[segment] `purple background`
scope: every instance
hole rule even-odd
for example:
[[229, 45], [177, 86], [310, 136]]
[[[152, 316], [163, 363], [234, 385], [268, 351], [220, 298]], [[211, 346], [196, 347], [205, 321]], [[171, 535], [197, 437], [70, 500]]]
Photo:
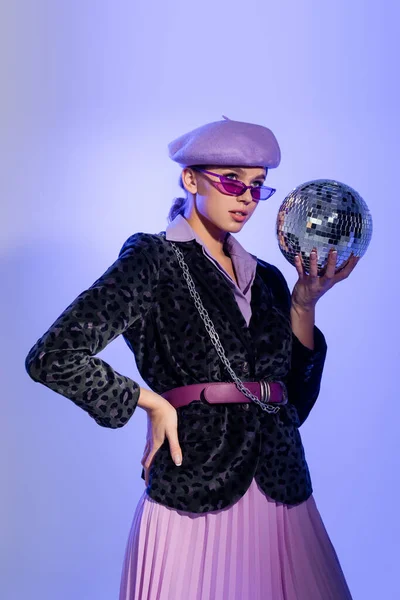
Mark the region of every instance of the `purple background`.
[[[186, 2], [26, 1], [15, 1], [0, 9], [2, 80], [1, 108], [2, 136], [2, 234], [1, 238], [2, 324], [1, 362], [3, 383], [1, 453], [1, 596], [7, 600], [117, 599], [122, 560], [133, 513], [144, 484], [140, 476], [146, 426], [145, 413], [139, 408], [124, 429], [104, 430], [67, 399], [28, 379], [23, 363], [28, 350], [73, 299], [96, 280], [116, 258], [123, 241], [135, 231], [157, 232], [165, 229], [167, 211], [178, 190], [179, 167], [167, 158], [166, 145], [172, 138], [225, 114], [230, 118], [264, 124], [274, 131], [282, 148], [282, 166], [270, 172], [268, 184], [278, 189], [237, 237], [248, 250], [282, 269], [291, 288], [296, 281], [295, 269], [280, 254], [274, 232], [276, 213], [285, 195], [298, 184], [316, 178], [338, 179], [355, 188], [369, 204], [374, 220], [374, 234], [369, 250], [350, 277], [325, 295], [317, 305], [317, 324], [327, 336], [328, 354], [319, 401], [301, 431], [311, 472], [317, 504], [338, 554], [355, 600], [398, 599], [398, 437], [400, 413], [395, 372], [399, 356], [398, 261], [395, 249], [398, 230], [398, 27], [400, 8], [392, 1], [337, 0], [332, 3], [291, 0], [284, 2], [203, 2], [196, 7]], [[132, 355], [120, 337], [100, 354], [117, 370], [140, 382]]]

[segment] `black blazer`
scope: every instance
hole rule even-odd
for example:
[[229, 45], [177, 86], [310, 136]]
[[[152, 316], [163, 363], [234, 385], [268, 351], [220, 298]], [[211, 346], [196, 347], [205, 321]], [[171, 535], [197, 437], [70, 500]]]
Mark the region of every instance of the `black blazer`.
[[[182, 250], [199, 293], [220, 337], [221, 342], [234, 370], [243, 381], [266, 380], [283, 380], [288, 387], [289, 401], [276, 416], [264, 412], [255, 403], [211, 405], [199, 399], [187, 406], [178, 409], [178, 433], [184, 461], [178, 468], [171, 460], [167, 439], [155, 454], [150, 470], [147, 492], [156, 501], [173, 508], [199, 513], [221, 509], [236, 502], [247, 490], [253, 477], [268, 496], [285, 504], [297, 504], [307, 499], [312, 493], [311, 481], [298, 428], [304, 422], [318, 397], [327, 348], [324, 336], [318, 328], [314, 328], [315, 349], [311, 350], [304, 346], [292, 332], [290, 320], [291, 295], [283, 275], [276, 267], [258, 259], [251, 295], [252, 316], [248, 327], [226, 278], [203, 253], [201, 245], [195, 240], [176, 243]], [[96, 355], [121, 333], [134, 354], [140, 375], [152, 390], [160, 394], [174, 387], [210, 381], [231, 381], [217, 354], [190, 295], [174, 252], [164, 233], [152, 234], [139, 232], [129, 237], [124, 244], [117, 259], [102, 276], [72, 302], [30, 350], [24, 365], [30, 377], [71, 400], [86, 411], [101, 426], [115, 428], [125, 425], [134, 412], [140, 391], [138, 383], [119, 373]]]

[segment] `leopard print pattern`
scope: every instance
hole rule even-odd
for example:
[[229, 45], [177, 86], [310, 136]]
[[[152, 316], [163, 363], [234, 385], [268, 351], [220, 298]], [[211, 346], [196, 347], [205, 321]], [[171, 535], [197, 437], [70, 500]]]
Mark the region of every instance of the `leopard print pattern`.
[[[267, 495], [279, 502], [295, 504], [306, 500], [313, 491], [298, 426], [303, 422], [318, 394], [326, 348], [322, 333], [315, 328], [316, 349], [311, 352], [293, 339], [290, 322], [290, 295], [283, 277], [276, 268], [259, 259], [252, 289], [252, 318], [247, 326], [226, 279], [203, 254], [201, 246], [195, 240], [179, 244], [204, 304], [215, 326], [233, 369], [244, 382], [261, 379], [286, 381], [289, 392], [289, 403], [276, 415], [265, 413], [255, 403], [211, 405], [196, 397], [190, 405], [178, 409], [178, 433], [183, 453], [183, 464], [178, 468], [172, 461], [167, 440], [159, 449], [152, 462], [147, 493], [155, 500], [175, 509], [201, 513], [223, 508], [238, 500], [246, 491], [254, 477]], [[172, 388], [195, 383], [230, 380], [205, 330], [181, 273], [174, 251], [162, 232], [158, 234], [136, 233], [125, 242], [117, 259], [101, 277], [75, 299], [30, 350], [25, 362], [26, 370], [32, 378], [71, 400], [104, 427], [118, 428], [125, 425], [135, 410], [139, 394], [139, 384], [130, 378], [120, 374], [96, 355], [120, 334], [134, 354], [139, 373], [150, 388], [160, 394]]]

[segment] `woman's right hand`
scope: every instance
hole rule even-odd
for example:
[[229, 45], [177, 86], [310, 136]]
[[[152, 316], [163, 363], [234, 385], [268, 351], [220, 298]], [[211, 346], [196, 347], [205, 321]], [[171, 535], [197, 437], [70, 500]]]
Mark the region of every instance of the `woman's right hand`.
[[143, 456], [141, 463], [145, 472], [145, 484], [148, 485], [148, 477], [151, 464], [155, 454], [167, 438], [169, 442], [170, 451], [172, 459], [178, 467], [182, 462], [182, 453], [179, 442], [177, 427], [178, 422], [176, 409], [165, 399], [161, 396], [150, 390], [144, 388], [140, 388], [140, 392], [138, 405], [147, 412], [147, 438]]

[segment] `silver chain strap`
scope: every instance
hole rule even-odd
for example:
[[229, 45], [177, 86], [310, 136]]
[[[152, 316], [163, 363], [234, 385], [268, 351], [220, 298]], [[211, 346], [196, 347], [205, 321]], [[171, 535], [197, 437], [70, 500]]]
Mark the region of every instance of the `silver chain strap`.
[[195, 284], [192, 278], [182, 252], [173, 242], [170, 242], [175, 252], [191, 295], [194, 301], [196, 307], [205, 325], [206, 329], [217, 352], [219, 357], [228, 371], [238, 389], [248, 398], [260, 406], [263, 411], [275, 414], [280, 410], [280, 406], [272, 406], [261, 401], [245, 387], [243, 383], [232, 369], [230, 362], [226, 355], [218, 334], [215, 329], [212, 321], [209, 316], [195, 287]]

